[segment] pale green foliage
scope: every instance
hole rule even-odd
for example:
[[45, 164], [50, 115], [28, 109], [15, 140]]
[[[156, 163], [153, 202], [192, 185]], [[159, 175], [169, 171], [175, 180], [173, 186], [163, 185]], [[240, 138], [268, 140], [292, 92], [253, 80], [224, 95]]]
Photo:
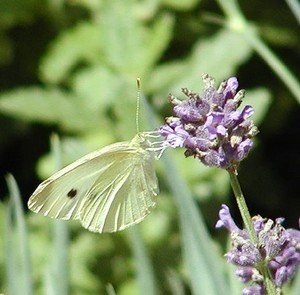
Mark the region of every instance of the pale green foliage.
[[101, 56], [102, 41], [101, 38], [101, 27], [95, 23], [85, 22], [84, 23], [80, 23], [76, 26], [68, 30], [62, 32], [51, 46], [41, 62], [40, 69], [40, 77], [46, 82], [53, 83], [57, 83], [61, 82], [68, 77], [69, 74], [72, 69], [77, 63], [92, 60]]
[[[0, 99], [0, 108], [2, 113], [16, 117], [26, 121], [47, 123], [54, 124], [58, 124], [63, 128], [71, 130], [77, 130], [85, 127], [80, 125], [80, 121], [76, 120], [80, 115], [84, 120], [84, 114], [81, 112], [85, 110], [80, 108], [80, 103], [75, 101], [71, 95], [58, 89], [50, 88], [52, 89], [44, 89], [37, 87], [28, 87], [28, 88], [13, 90], [2, 95]], [[88, 114], [86, 113], [86, 118], [88, 118]], [[88, 124], [88, 119], [85, 124]]]
[[239, 35], [224, 29], [212, 37], [204, 40], [200, 39], [191, 50], [191, 53], [186, 60], [175, 62], [157, 68], [154, 72], [149, 82], [151, 90], [165, 93], [165, 96], [169, 91], [174, 95], [179, 95], [182, 85], [188, 85], [189, 88], [197, 91], [202, 88], [201, 81], [201, 74], [213, 72], [216, 79], [221, 80], [233, 73], [240, 64], [250, 57], [252, 51], [243, 39]]

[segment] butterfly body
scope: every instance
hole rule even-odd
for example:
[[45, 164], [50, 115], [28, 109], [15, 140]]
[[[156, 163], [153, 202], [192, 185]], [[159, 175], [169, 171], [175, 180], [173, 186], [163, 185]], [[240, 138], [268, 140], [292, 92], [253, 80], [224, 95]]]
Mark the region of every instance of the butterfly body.
[[131, 141], [115, 143], [93, 152], [83, 157], [59, 171], [39, 185], [28, 201], [28, 207], [33, 211], [56, 219], [78, 219], [84, 227], [94, 232], [115, 232], [126, 228], [143, 220], [154, 206], [158, 192], [158, 184], [153, 165], [155, 154], [150, 148], [151, 144], [148, 137], [148, 133], [144, 132], [136, 135]]

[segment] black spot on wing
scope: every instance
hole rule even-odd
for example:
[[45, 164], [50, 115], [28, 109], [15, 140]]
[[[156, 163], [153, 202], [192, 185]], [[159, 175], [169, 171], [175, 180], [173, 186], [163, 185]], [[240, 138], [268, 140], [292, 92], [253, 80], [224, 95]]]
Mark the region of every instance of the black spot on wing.
[[72, 199], [73, 198], [77, 195], [77, 190], [75, 189], [71, 189], [67, 194], [68, 197]]

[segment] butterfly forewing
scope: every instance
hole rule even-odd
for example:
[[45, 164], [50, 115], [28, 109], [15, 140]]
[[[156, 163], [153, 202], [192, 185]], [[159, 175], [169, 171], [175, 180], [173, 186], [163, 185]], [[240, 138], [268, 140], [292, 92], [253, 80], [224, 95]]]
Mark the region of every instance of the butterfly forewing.
[[111, 155], [118, 151], [126, 149], [129, 143], [127, 142], [122, 142], [120, 143], [114, 144], [89, 154], [62, 169], [40, 184], [28, 201], [28, 206], [32, 211], [54, 218], [65, 219], [78, 218], [78, 211], [81, 205], [81, 203], [88, 190], [104, 171], [108, 169], [113, 163], [112, 158], [108, 156]]

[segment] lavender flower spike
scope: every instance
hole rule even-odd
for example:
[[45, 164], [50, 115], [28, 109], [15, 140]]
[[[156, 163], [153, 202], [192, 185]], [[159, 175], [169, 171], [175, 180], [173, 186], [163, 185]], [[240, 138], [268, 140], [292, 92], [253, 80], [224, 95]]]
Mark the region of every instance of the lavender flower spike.
[[170, 95], [169, 100], [173, 106], [173, 110], [176, 116], [167, 118], [165, 125], [161, 126], [160, 132], [165, 138], [167, 145], [174, 148], [181, 147], [186, 148], [185, 156], [193, 156], [200, 159], [203, 164], [210, 166], [214, 166], [230, 170], [235, 171], [240, 162], [247, 156], [253, 145], [252, 138], [258, 131], [249, 117], [253, 114], [254, 110], [251, 106], [245, 106], [242, 110], [238, 110], [244, 96], [244, 90], [237, 91], [238, 85], [237, 78], [232, 77], [222, 82], [218, 90], [214, 86], [214, 79], [207, 75], [203, 75], [203, 79], [205, 86], [202, 96], [183, 87], [182, 91], [188, 98], [182, 101]]
[[231, 236], [232, 248], [226, 255], [228, 262], [232, 263], [238, 266], [236, 274], [242, 282], [252, 284], [243, 290], [243, 294], [258, 295], [266, 294], [266, 289], [264, 285], [263, 277], [259, 269], [259, 265], [264, 264], [268, 267], [275, 285], [279, 291], [285, 283], [293, 277], [300, 264], [300, 231], [295, 229], [286, 229], [280, 224], [285, 220], [282, 218], [277, 218], [275, 221], [257, 216], [253, 217], [252, 220], [258, 240], [258, 244], [254, 245], [251, 241], [247, 231], [239, 229], [233, 220], [230, 214], [229, 209], [226, 205], [222, 205], [219, 215], [219, 220], [216, 225], [217, 228], [224, 227], [230, 232]]

